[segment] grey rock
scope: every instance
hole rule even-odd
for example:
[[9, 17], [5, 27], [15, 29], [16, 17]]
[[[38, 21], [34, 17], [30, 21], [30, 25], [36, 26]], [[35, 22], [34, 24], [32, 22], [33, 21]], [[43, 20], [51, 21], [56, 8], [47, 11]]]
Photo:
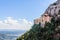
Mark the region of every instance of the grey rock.
[[57, 0], [57, 1], [50, 5], [46, 10], [43, 15], [47, 13], [50, 15], [48, 16], [54, 17], [56, 21], [57, 20], [60, 19], [60, 0]]

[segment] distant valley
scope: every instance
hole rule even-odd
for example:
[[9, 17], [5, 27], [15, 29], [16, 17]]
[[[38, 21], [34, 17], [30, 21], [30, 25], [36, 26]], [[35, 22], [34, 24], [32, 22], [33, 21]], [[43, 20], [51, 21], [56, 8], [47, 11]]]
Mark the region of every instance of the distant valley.
[[18, 30], [12, 31], [14, 30], [9, 31], [5, 30], [1, 30], [0, 33], [0, 40], [16, 40], [16, 38], [24, 33], [26, 31]]

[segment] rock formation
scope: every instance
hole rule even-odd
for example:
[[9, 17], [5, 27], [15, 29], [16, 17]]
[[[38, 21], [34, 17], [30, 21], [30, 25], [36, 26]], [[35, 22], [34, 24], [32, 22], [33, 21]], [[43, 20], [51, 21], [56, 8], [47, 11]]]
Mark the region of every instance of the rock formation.
[[34, 24], [39, 24], [40, 23], [44, 25], [46, 21], [47, 22], [51, 22], [50, 21], [53, 16], [55, 19], [56, 20], [60, 19], [60, 0], [57, 0], [57, 1], [50, 5], [46, 10], [43, 15], [39, 18], [34, 20]]
[[17, 38], [17, 40], [60, 40], [60, 0], [57, 0], [57, 1], [49, 6], [41, 17], [34, 20], [34, 24], [31, 29], [22, 35], [21, 37]]

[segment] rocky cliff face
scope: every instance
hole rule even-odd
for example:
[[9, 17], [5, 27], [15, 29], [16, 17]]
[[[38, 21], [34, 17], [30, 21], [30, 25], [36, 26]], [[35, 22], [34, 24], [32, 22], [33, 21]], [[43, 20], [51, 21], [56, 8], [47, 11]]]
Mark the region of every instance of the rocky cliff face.
[[[41, 17], [44, 18], [44, 20], [47, 18], [48, 18], [49, 15], [49, 19], [48, 20], [50, 20], [51, 18], [54, 17], [55, 21], [60, 20], [60, 0], [58, 0], [49, 6], [46, 10], [43, 15], [37, 20], [37, 19], [35, 19], [36, 21], [34, 21], [34, 24], [37, 24], [37, 23], [42, 22], [41, 20], [43, 20], [43, 19], [41, 19]], [[48, 14], [48, 16], [45, 16], [45, 14]], [[40, 21], [38, 21], [40, 19]], [[43, 17], [44, 16], [44, 17]], [[47, 20], [46, 20], [47, 21]]]
[[59, 16], [60, 14], [59, 15], [60, 9], [60, 0], [57, 0], [57, 1], [50, 5], [46, 10], [44, 14], [48, 13], [50, 16], [55, 17]]
[[[34, 20], [34, 24], [35, 23], [30, 30], [21, 36], [22, 37], [17, 38], [17, 40], [60, 40], [60, 0], [57, 0], [56, 2], [52, 4], [47, 8], [45, 12], [41, 17]], [[50, 18], [51, 18], [51, 19], [50, 20]], [[46, 23], [46, 21], [47, 21], [47, 22]], [[50, 21], [50, 22], [49, 23], [49, 21]], [[44, 26], [44, 27], [43, 28], [43, 26]]]

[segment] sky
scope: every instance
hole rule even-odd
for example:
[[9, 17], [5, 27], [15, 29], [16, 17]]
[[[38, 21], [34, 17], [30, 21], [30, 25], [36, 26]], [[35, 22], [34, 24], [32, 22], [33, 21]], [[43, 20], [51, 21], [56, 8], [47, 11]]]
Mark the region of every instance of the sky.
[[0, 30], [3, 29], [1, 30], [5, 29], [9, 29], [22, 30], [29, 30], [33, 24], [33, 20], [41, 16], [45, 11], [49, 5], [56, 1], [57, 0], [0, 0]]

